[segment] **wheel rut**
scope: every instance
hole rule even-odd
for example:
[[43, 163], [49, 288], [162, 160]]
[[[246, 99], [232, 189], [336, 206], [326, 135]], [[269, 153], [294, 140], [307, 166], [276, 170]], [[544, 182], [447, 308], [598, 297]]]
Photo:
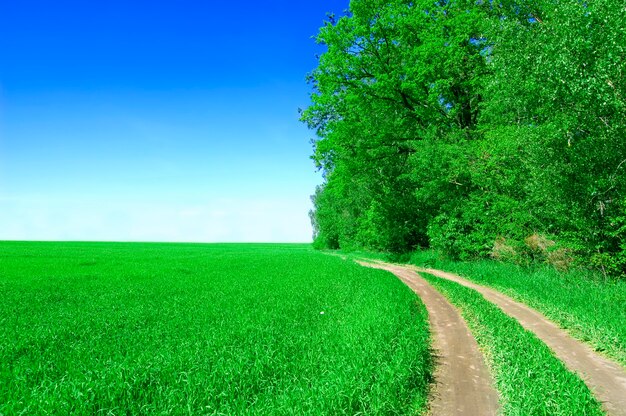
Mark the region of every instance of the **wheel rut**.
[[626, 416], [626, 371], [620, 366], [595, 352], [587, 345], [575, 339], [540, 313], [533, 309], [493, 289], [472, 282], [457, 275], [434, 269], [405, 266], [397, 266], [405, 269], [410, 268], [417, 272], [427, 273], [443, 279], [450, 280], [477, 291], [482, 294], [485, 298], [496, 305], [506, 314], [518, 320], [521, 325], [541, 339], [570, 370], [578, 373], [602, 405], [607, 414], [615, 416]]
[[400, 279], [420, 297], [428, 310], [434, 350], [436, 351], [435, 386], [431, 394], [430, 413], [434, 416], [472, 415], [481, 416], [489, 416], [499, 414], [498, 394], [494, 387], [493, 379], [486, 366], [482, 353], [460, 314], [444, 297], [414, 271], [406, 267], [378, 262], [374, 263], [358, 261], [361, 265], [390, 271]]

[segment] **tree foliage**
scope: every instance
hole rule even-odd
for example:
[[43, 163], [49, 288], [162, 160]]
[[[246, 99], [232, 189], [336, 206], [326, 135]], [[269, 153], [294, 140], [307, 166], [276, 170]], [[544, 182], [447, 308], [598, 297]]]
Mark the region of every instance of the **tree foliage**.
[[626, 7], [611, 0], [584, 2], [577, 0], [504, 0], [500, 2], [453, 0], [353, 0], [345, 16], [325, 22], [316, 40], [328, 47], [309, 79], [313, 87], [312, 103], [302, 114], [302, 120], [316, 132], [313, 159], [324, 174], [324, 182], [316, 191], [312, 216], [317, 246], [332, 248], [362, 248], [399, 252], [431, 246], [459, 259], [493, 255], [503, 240], [515, 252], [532, 251], [524, 242], [530, 235], [541, 235], [556, 243], [553, 248], [620, 273], [625, 270], [626, 114]]

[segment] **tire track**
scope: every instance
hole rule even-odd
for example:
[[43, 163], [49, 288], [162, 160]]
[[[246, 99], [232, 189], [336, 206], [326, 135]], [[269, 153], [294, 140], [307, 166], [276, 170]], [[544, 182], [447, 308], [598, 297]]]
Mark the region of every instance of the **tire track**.
[[431, 394], [430, 413], [435, 416], [473, 415], [478, 416], [489, 416], [498, 414], [499, 409], [498, 398], [491, 375], [486, 367], [484, 359], [476, 341], [470, 332], [460, 314], [445, 298], [414, 271], [405, 267], [377, 262], [373, 263], [358, 261], [361, 265], [389, 271], [396, 275], [420, 297], [427, 308], [433, 341], [433, 346], [436, 352], [435, 386]]
[[399, 268], [411, 269], [417, 272], [428, 273], [437, 277], [450, 280], [477, 291], [482, 294], [485, 298], [496, 305], [506, 314], [518, 320], [521, 325], [541, 339], [570, 370], [578, 373], [597, 399], [602, 402], [603, 408], [609, 415], [618, 416], [626, 416], [626, 371], [620, 366], [595, 352], [587, 345], [575, 339], [544, 316], [533, 309], [493, 289], [479, 285], [454, 274], [434, 269], [405, 266], [395, 266]]

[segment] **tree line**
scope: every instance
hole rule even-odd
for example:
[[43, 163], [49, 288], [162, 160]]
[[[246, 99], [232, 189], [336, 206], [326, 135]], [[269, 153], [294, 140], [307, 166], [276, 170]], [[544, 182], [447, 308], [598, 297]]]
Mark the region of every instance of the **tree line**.
[[612, 275], [626, 274], [626, 5], [616, 0], [436, 0], [354, 0], [340, 18], [330, 15], [316, 38], [326, 48], [308, 79], [313, 89], [310, 106], [302, 111], [300, 119], [315, 131], [313, 161], [323, 173], [323, 183], [315, 190], [311, 214], [316, 248], [366, 249], [399, 253], [430, 247], [454, 259], [493, 257], [519, 262], [548, 261], [562, 268], [578, 262], [593, 265]]

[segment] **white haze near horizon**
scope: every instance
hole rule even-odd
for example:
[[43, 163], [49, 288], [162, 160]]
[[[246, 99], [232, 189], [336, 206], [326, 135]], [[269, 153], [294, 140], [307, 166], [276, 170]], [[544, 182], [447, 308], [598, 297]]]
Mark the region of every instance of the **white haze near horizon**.
[[188, 204], [172, 202], [119, 202], [72, 200], [44, 200], [36, 198], [5, 198], [0, 200], [0, 240], [83, 241], [193, 242], [311, 242], [312, 230], [307, 216], [312, 204], [307, 198], [269, 199], [221, 198]]

